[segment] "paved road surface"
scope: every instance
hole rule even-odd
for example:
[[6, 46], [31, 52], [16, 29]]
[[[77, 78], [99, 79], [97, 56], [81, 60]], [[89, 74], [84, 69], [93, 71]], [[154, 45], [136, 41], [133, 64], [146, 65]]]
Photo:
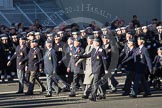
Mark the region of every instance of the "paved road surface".
[[9, 108], [20, 108], [18, 107], [25, 108], [25, 107], [32, 108], [46, 108], [44, 107], [59, 108], [162, 108], [162, 90], [157, 91], [153, 91], [153, 93], [151, 97], [147, 98], [142, 98], [142, 95], [137, 96], [140, 97], [135, 99], [130, 98], [127, 96], [121, 96], [122, 91], [121, 90], [122, 85], [124, 81], [124, 78], [118, 78], [118, 80], [120, 83], [118, 88], [118, 92], [114, 94], [107, 94], [107, 98], [104, 100], [99, 100], [96, 102], [92, 102], [87, 99], [88, 100], [84, 100], [81, 98], [82, 92], [80, 91], [78, 92], [77, 97], [71, 98], [68, 97], [68, 92], [61, 93], [59, 96], [55, 96], [51, 97], [48, 98], [44, 97], [44, 94], [40, 94], [39, 90], [40, 91], [38, 86], [36, 84], [34, 95], [32, 96], [26, 96], [23, 94], [15, 94], [16, 91], [18, 86], [17, 82], [11, 83], [0, 84], [0, 108], [6, 107]]

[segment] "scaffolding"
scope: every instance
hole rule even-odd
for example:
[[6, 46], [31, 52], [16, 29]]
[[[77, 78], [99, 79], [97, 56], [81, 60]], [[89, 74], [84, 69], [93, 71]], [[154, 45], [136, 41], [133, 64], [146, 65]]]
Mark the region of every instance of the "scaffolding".
[[67, 18], [65, 14], [61, 11], [59, 10], [62, 10], [58, 8], [58, 6], [53, 5], [46, 7], [45, 6], [43, 3], [38, 3], [37, 1], [33, 0], [32, 0], [25, 3], [19, 2], [15, 2], [14, 5], [15, 10], [1, 10], [0, 13], [0, 23], [5, 25], [9, 26], [13, 23], [16, 23], [23, 22], [25, 26], [29, 26], [33, 24], [33, 22], [35, 19], [39, 19], [40, 23], [44, 26], [56, 26], [61, 23], [66, 23], [65, 21]]

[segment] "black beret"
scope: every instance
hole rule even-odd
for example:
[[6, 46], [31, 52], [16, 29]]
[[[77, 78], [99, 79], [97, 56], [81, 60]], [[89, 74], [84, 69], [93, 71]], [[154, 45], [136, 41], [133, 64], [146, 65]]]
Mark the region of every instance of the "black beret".
[[100, 42], [100, 39], [98, 38], [94, 38], [94, 40], [92, 41]]
[[109, 35], [103, 35], [102, 38], [106, 39], [110, 39]]
[[158, 50], [162, 50], [162, 47], [159, 47]]
[[136, 39], [140, 40], [144, 40], [145, 42], [145, 37], [143, 36], [141, 36]]
[[90, 35], [86, 38], [89, 39], [94, 39], [94, 36], [92, 35]]
[[126, 33], [132, 35], [134, 34], [133, 31], [129, 31], [129, 32]]
[[69, 37], [68, 40], [74, 40], [74, 38], [73, 37]]
[[53, 37], [56, 38], [61, 38], [60, 35], [57, 34]]
[[134, 43], [135, 41], [135, 39], [131, 38], [133, 39], [129, 39], [129, 41]]
[[39, 40], [35, 39], [30, 42], [34, 43], [38, 43], [38, 41]]
[[81, 42], [81, 39], [79, 38], [75, 38], [74, 41]]
[[21, 32], [21, 35], [23, 35], [27, 34], [27, 32]]
[[20, 37], [19, 40], [27, 40], [27, 38], [25, 37]]
[[47, 38], [46, 43], [53, 43], [53, 41], [48, 39]]

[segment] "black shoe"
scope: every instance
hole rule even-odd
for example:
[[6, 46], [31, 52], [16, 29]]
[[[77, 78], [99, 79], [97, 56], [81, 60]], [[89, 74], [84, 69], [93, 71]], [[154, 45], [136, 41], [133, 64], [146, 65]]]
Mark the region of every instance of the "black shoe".
[[104, 95], [103, 94], [102, 99], [106, 99], [106, 95]]
[[2, 83], [6, 82], [5, 81], [5, 79], [2, 79]]
[[130, 94], [126, 92], [125, 92], [121, 94], [123, 95], [121, 96], [128, 96]]
[[137, 96], [135, 95], [130, 94], [129, 97], [133, 98], [137, 98]]
[[82, 98], [84, 99], [88, 99], [88, 96], [87, 95], [83, 95]]
[[104, 94], [103, 96], [99, 95], [97, 98], [98, 100], [105, 99], [106, 99], [106, 96]]
[[52, 94], [48, 94], [46, 95], [44, 96], [46, 97], [52, 97]]
[[88, 99], [91, 101], [92, 101], [96, 102], [96, 98], [92, 98], [94, 97]]
[[69, 97], [75, 97], [77, 95], [73, 94], [69, 94]]
[[26, 92], [25, 95], [33, 95], [33, 92]]
[[13, 81], [13, 78], [9, 78], [8, 81], [11, 82]]
[[41, 91], [42, 93], [46, 91], [46, 88], [43, 86]]
[[145, 93], [143, 96], [143, 97], [147, 97], [151, 96], [151, 93]]
[[16, 94], [22, 94], [23, 92], [24, 91], [20, 91], [16, 92]]

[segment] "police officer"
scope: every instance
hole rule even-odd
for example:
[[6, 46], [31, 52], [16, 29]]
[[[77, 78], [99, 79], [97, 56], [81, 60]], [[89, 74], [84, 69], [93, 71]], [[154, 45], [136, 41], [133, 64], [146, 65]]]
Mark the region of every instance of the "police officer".
[[5, 34], [1, 34], [1, 42], [2, 42], [1, 46], [2, 50], [1, 48], [1, 53], [2, 59], [1, 57], [2, 64], [0, 65], [4, 68], [2, 68], [2, 72], [1, 77], [3, 83], [5, 80], [6, 77], [9, 81], [11, 81], [13, 80], [13, 77], [11, 73], [11, 66], [7, 66], [8, 59], [9, 61], [14, 52], [13, 48], [9, 42], [9, 39], [7, 35]]
[[11, 41], [14, 49], [16, 49], [16, 48], [19, 44], [18, 35], [12, 35], [11, 37]]
[[[19, 38], [18, 40], [19, 36], [18, 38], [19, 35], [12, 35], [11, 38], [11, 42], [13, 49], [14, 53], [16, 50], [16, 48], [19, 44]], [[16, 72], [16, 64], [15, 66], [16, 62], [16, 59], [14, 59], [13, 61], [12, 59], [11, 68], [12, 72], [11, 72], [14, 76]]]
[[81, 30], [80, 31], [81, 40], [82, 48], [84, 48], [85, 49], [87, 45], [87, 35], [84, 29], [83, 29]]
[[[14, 54], [11, 58], [7, 64], [8, 67], [16, 57], [17, 74], [17, 75], [19, 82], [19, 87], [17, 93], [17, 94], [22, 93], [24, 92], [24, 88], [25, 74], [25, 68], [27, 64], [23, 62], [22, 61], [27, 55], [29, 51], [29, 49], [26, 45], [26, 38], [22, 37], [19, 39], [19, 44], [16, 48], [16, 50]], [[18, 63], [22, 62], [21, 64]]]
[[54, 34], [52, 33], [48, 33], [47, 36], [47, 40], [53, 40], [54, 38]]
[[157, 50], [157, 54], [154, 59], [153, 64], [153, 71], [155, 75], [156, 71], [159, 71], [160, 73], [160, 71], [162, 68], [161, 69], [162, 63], [161, 64], [162, 58], [162, 47], [159, 47]]
[[79, 38], [79, 33], [80, 32], [74, 31], [70, 34], [72, 34], [72, 36], [74, 39]]
[[105, 52], [104, 49], [101, 48], [100, 43], [101, 43], [100, 39], [96, 38], [95, 38], [93, 42], [94, 47], [90, 53], [88, 54], [86, 54], [79, 57], [82, 58], [86, 58], [91, 57], [92, 69], [92, 73], [94, 76], [93, 82], [92, 85], [92, 97], [89, 99], [92, 101], [96, 101], [96, 98], [98, 89], [100, 82], [101, 77], [105, 72], [107, 75], [108, 71], [107, 62], [107, 57]]
[[69, 95], [71, 97], [75, 97], [76, 93], [77, 84], [80, 83], [78, 81], [80, 80], [81, 76], [81, 72], [83, 71], [83, 67], [81, 63], [79, 63], [76, 67], [75, 62], [79, 59], [74, 56], [76, 55], [80, 55], [84, 53], [84, 50], [81, 46], [81, 40], [78, 38], [77, 37], [74, 41], [74, 48], [72, 52], [72, 57], [71, 55], [70, 61], [68, 65], [67, 72], [72, 72], [73, 74], [73, 80], [71, 84], [71, 91]]
[[107, 35], [108, 34], [108, 30], [107, 27], [103, 27], [102, 29], [101, 27], [102, 33], [103, 35]]
[[116, 30], [115, 28], [115, 37], [119, 48], [119, 52], [121, 52], [122, 48], [123, 50], [124, 44], [124, 36], [123, 36], [121, 28], [117, 28]]
[[43, 50], [44, 46], [44, 41], [45, 39], [43, 38], [46, 38], [42, 36], [40, 32], [36, 32], [34, 33], [35, 35], [35, 39], [39, 40], [38, 41], [38, 45], [41, 50]]
[[130, 97], [135, 98], [137, 97], [137, 95], [140, 81], [144, 89], [144, 93], [143, 97], [147, 97], [147, 96], [151, 95], [149, 86], [145, 76], [147, 71], [147, 67], [148, 68], [150, 73], [152, 73], [152, 65], [150, 57], [147, 49], [144, 45], [145, 41], [144, 37], [139, 37], [137, 41], [139, 46], [136, 51], [134, 55], [134, 59], [135, 75], [133, 88], [131, 92]]
[[154, 83], [155, 84], [153, 84], [155, 88], [160, 89], [160, 83], [161, 85], [160, 80], [161, 79], [158, 79], [162, 77], [162, 47], [159, 47], [157, 50], [157, 54], [154, 59], [153, 64], [153, 74], [150, 78], [150, 80], [151, 84], [153, 80]]
[[100, 36], [100, 31], [96, 31], [98, 30], [94, 31], [93, 30], [93, 34], [95, 38], [99, 38]]
[[158, 40], [159, 48], [161, 44], [162, 46], [162, 26], [158, 26], [157, 28], [158, 36], [157, 35], [156, 40]]
[[68, 36], [65, 35], [64, 31], [58, 31], [57, 34], [58, 35], [62, 38], [62, 42], [67, 42]]
[[154, 47], [155, 40], [154, 42], [153, 38], [153, 34], [149, 31], [147, 26], [142, 26], [142, 35], [140, 36], [144, 36], [146, 40], [145, 39], [146, 43], [145, 41], [145, 46], [146, 46], [149, 52], [151, 59], [154, 59], [154, 57], [156, 53], [155, 53], [157, 48]]
[[35, 35], [33, 31], [32, 31], [27, 34], [27, 38], [28, 40], [26, 42], [27, 45], [30, 49], [30, 45], [31, 41], [33, 41], [35, 39]]

